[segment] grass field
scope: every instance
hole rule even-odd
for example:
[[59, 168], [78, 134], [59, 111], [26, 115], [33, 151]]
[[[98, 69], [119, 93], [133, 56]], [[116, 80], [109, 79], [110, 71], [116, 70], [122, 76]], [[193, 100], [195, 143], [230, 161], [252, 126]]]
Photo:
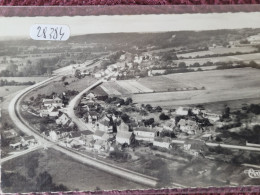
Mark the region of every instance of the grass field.
[[[85, 77], [81, 79], [76, 78], [71, 76], [72, 77], [67, 77], [63, 83], [61, 80], [61, 78], [59, 78], [55, 80], [49, 84], [39, 88], [38, 89], [33, 91], [26, 96], [27, 99], [24, 100], [27, 100], [32, 96], [36, 97], [39, 94], [51, 95], [54, 92], [60, 94], [68, 90], [75, 90], [80, 92], [92, 84], [96, 81], [96, 79], [91, 77]], [[64, 82], [68, 82], [68, 85], [64, 85]]]
[[185, 62], [188, 66], [197, 62], [201, 64], [205, 63], [209, 61], [214, 63], [215, 62], [223, 62], [238, 61], [242, 61], [246, 63], [251, 62], [249, 61], [254, 61], [258, 63], [260, 63], [260, 53], [256, 53], [252, 54], [246, 54], [238, 55], [228, 56], [218, 57], [200, 58], [190, 59], [174, 60], [173, 62], [177, 63], [178, 64], [180, 62]]
[[177, 57], [192, 58], [199, 56], [211, 55], [215, 54], [219, 54], [236, 53], [236, 52], [247, 53], [257, 51], [257, 49], [253, 47], [247, 46], [246, 47], [242, 47], [226, 48], [220, 47], [222, 48], [213, 48], [206, 51], [201, 51], [188, 53], [182, 54], [177, 54]]
[[23, 85], [21, 86], [4, 86], [0, 87], [0, 96], [3, 97], [4, 97], [17, 92], [29, 86], [27, 85], [23, 86]]
[[[47, 171], [52, 177], [54, 183], [58, 184], [62, 184], [69, 188], [70, 191], [79, 190], [94, 190], [98, 187], [103, 190], [111, 190], [116, 189], [120, 190], [127, 189], [142, 189], [146, 188], [146, 187], [115, 176], [111, 175], [107, 173], [93, 168], [84, 164], [78, 162], [63, 154], [52, 149], [44, 150], [39, 150], [28, 154], [6, 162], [2, 167], [2, 171], [9, 172], [14, 172], [31, 179], [28, 179], [28, 183], [25, 183], [24, 187], [23, 192], [27, 192], [32, 189], [31, 185], [35, 182], [37, 175], [42, 172]], [[38, 165], [35, 171], [35, 176], [30, 178], [27, 174], [29, 167], [24, 164], [32, 159], [33, 159], [38, 161]], [[15, 183], [14, 183], [13, 188], [1, 188], [5, 192], [17, 192]], [[18, 180], [16, 181], [12, 182], [21, 182]]]
[[32, 82], [37, 82], [35, 83], [48, 79], [48, 77], [1, 77], [1, 79], [9, 81], [22, 82], [27, 82], [31, 81]]
[[134, 102], [147, 104], [148, 103], [155, 105], [166, 106], [164, 107], [178, 105], [197, 104], [214, 102], [234, 100], [249, 98], [256, 98], [260, 96], [260, 70], [251, 68], [242, 68], [240, 69], [214, 70], [211, 71], [176, 74], [165, 75], [164, 77], [168, 78], [187, 85], [200, 86], [204, 86], [205, 90], [184, 91], [170, 92], [161, 93], [145, 94], [136, 94], [132, 95]]

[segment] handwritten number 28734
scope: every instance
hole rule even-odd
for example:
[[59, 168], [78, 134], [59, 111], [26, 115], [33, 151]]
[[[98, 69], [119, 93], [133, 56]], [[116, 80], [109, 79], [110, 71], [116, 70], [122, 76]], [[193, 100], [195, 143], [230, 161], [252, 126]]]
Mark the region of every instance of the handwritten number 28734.
[[45, 27], [43, 28], [40, 26], [38, 26], [37, 29], [38, 30], [37, 37], [46, 39], [48, 35], [50, 40], [52, 39], [55, 40], [60, 39], [61, 41], [64, 35], [64, 32], [62, 31], [62, 27], [53, 28], [49, 28]]

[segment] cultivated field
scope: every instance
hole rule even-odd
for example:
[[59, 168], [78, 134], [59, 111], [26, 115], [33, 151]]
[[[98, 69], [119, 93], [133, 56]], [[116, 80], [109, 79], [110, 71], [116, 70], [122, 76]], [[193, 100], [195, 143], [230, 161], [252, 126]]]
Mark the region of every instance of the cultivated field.
[[136, 94], [132, 95], [134, 102], [147, 104], [148, 103], [155, 105], [166, 106], [182, 105], [193, 104], [216, 102], [222, 101], [235, 100], [249, 98], [256, 98], [260, 96], [260, 70], [251, 68], [242, 68], [240, 69], [214, 70], [210, 71], [175, 74], [165, 75], [164, 77], [168, 78], [187, 85], [204, 86], [205, 90], [182, 91], [170, 92], [159, 93], [145, 94]]
[[216, 54], [224, 54], [240, 52], [241, 53], [247, 53], [256, 51], [258, 50], [254, 47], [246, 46], [248, 47], [240, 47], [226, 48], [222, 47], [218, 48], [212, 48], [206, 51], [201, 51], [188, 53], [182, 54], [177, 54], [177, 57], [192, 58], [199, 56], [211, 55]]
[[260, 63], [260, 53], [255, 53], [253, 54], [246, 54], [238, 55], [228, 56], [218, 57], [200, 58], [190, 59], [174, 60], [173, 62], [177, 63], [177, 64], [181, 62], [185, 62], [188, 66], [197, 62], [201, 64], [205, 63], [209, 61], [214, 63], [215, 62], [223, 62], [238, 61], [242, 61], [247, 63], [251, 61], [256, 61], [254, 62]]
[[104, 91], [109, 95], [125, 95], [143, 93], [152, 93], [153, 91], [153, 90], [140, 83], [139, 81], [133, 80], [123, 80], [121, 81], [112, 81], [105, 83], [104, 82], [101, 86]]

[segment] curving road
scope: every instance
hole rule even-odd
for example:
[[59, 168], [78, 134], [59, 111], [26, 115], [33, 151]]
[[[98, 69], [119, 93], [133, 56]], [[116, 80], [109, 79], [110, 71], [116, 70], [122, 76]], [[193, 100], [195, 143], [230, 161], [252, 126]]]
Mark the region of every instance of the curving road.
[[[42, 135], [29, 124], [22, 116], [20, 112], [21, 102], [24, 97], [33, 90], [43, 85], [47, 84], [53, 80], [62, 76], [56, 76], [46, 80], [29, 87], [23, 90], [14, 97], [11, 101], [8, 108], [9, 114], [14, 124], [22, 131], [27, 134], [35, 137], [39, 143], [59, 151], [81, 162], [110, 173], [129, 180], [142, 184], [153, 187], [155, 187], [157, 183], [158, 179], [153, 177], [148, 176], [116, 166], [102, 161], [68, 148], [62, 146], [57, 143], [50, 140], [46, 137]], [[89, 86], [85, 91], [94, 86]], [[101, 80], [94, 84], [97, 84], [103, 80]], [[74, 100], [75, 101], [78, 99]]]

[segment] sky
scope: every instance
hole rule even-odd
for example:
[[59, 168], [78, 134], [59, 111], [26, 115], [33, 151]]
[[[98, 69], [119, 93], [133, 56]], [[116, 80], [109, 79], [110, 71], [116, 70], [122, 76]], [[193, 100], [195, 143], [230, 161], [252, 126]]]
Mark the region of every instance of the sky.
[[160, 32], [169, 31], [192, 30], [198, 31], [203, 30], [250, 28], [260, 28], [260, 24], [259, 20], [260, 16], [260, 12], [242, 13], [224, 13], [202, 14], [186, 14], [152, 15], [142, 15], [120, 16], [90, 16], [58, 17], [0, 17], [0, 39], [2, 40], [7, 37], [12, 38], [19, 38], [17, 37], [29, 38], [30, 27], [34, 24], [64, 24], [69, 26], [71, 32], [71, 36], [85, 34], [103, 33], [122, 32]]

